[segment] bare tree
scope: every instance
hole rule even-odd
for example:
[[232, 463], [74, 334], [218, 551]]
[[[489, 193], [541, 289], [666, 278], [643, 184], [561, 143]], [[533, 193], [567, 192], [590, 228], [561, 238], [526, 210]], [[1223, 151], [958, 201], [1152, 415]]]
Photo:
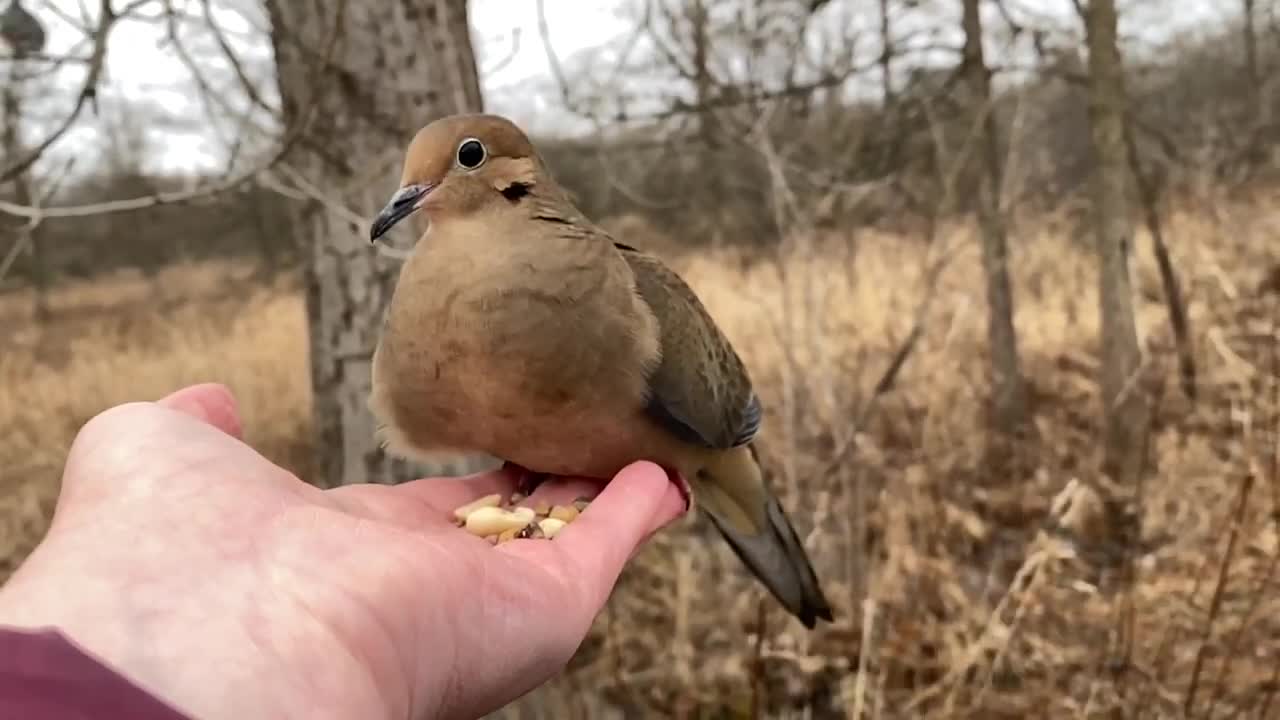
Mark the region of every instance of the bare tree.
[[1089, 53], [1089, 102], [1092, 148], [1097, 165], [1092, 180], [1094, 233], [1099, 262], [1099, 308], [1102, 334], [1100, 375], [1105, 429], [1105, 471], [1109, 478], [1129, 488], [1136, 484], [1145, 460], [1149, 415], [1146, 400], [1136, 382], [1143, 359], [1137, 336], [1128, 262], [1133, 233], [1128, 196], [1128, 157], [1126, 143], [1126, 101], [1122, 62], [1117, 42], [1117, 15], [1114, 0], [1091, 0], [1084, 12]]
[[481, 109], [482, 103], [465, 0], [422, 0], [374, 2], [267, 0], [286, 124], [311, 142], [293, 148], [298, 177], [315, 191], [295, 224], [301, 247], [311, 247], [307, 275], [314, 420], [318, 452], [317, 484], [329, 486], [354, 482], [395, 482], [410, 477], [414, 468], [391, 460], [376, 443], [374, 420], [367, 407], [371, 378], [371, 360], [384, 312], [398, 275], [398, 267], [379, 259], [369, 246], [367, 225], [352, 221], [352, 215], [369, 215], [388, 200], [405, 145], [419, 127], [438, 116]]
[[980, 0], [963, 0], [964, 72], [968, 87], [969, 126], [978, 132], [979, 142], [973, 157], [979, 167], [977, 210], [988, 305], [988, 339], [992, 380], [992, 402], [997, 426], [1004, 433], [1011, 434], [1025, 423], [1027, 410], [1026, 388], [1020, 365], [1016, 332], [1013, 321], [1014, 303], [1008, 272], [1008, 248], [1000, 195], [1003, 184], [1003, 166], [991, 88], [990, 72], [985, 60]]
[[[252, 114], [265, 111], [284, 134], [272, 139], [265, 158], [230, 164], [228, 174], [192, 188], [73, 206], [37, 207], [23, 197], [17, 202], [0, 201], [0, 211], [39, 224], [42, 220], [131, 211], [206, 197], [256, 182], [303, 202], [291, 228], [311, 251], [307, 271], [314, 417], [318, 451], [317, 484], [328, 486], [355, 481], [393, 482], [425, 470], [391, 462], [378, 446], [373, 420], [367, 408], [372, 353], [398, 268], [378, 258], [367, 242], [367, 217], [389, 197], [401, 153], [414, 132], [425, 123], [444, 114], [482, 109], [482, 102], [465, 0], [421, 0], [377, 4], [336, 1], [266, 0], [281, 100], [277, 108], [261, 90], [206, 7], [203, 24], [212, 35], [210, 47], [228, 63], [245, 103], [224, 97], [186, 46], [178, 27], [193, 19], [164, 0], [133, 0], [116, 6], [101, 0], [96, 19], [83, 19], [88, 55], [78, 59], [87, 68], [74, 105], [43, 139], [6, 156], [0, 164], [0, 182], [17, 178], [62, 140], [87, 107], [96, 105], [109, 34], [123, 20], [156, 9], [180, 60], [192, 74], [207, 111], [226, 114], [236, 125], [234, 136], [256, 135], [265, 128]], [[41, 58], [55, 67], [61, 58]]]

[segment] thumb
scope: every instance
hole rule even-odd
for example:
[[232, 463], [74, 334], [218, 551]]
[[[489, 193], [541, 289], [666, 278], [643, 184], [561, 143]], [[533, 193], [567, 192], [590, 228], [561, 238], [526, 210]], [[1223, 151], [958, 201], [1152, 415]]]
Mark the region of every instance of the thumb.
[[238, 439], [242, 439], [242, 425], [235, 398], [228, 387], [213, 382], [189, 386], [174, 392], [158, 401], [159, 405], [182, 412], [213, 426]]
[[556, 541], [579, 566], [582, 576], [596, 580], [602, 594], [597, 600], [597, 605], [602, 606], [626, 563], [638, 548], [651, 534], [680, 517], [687, 509], [680, 491], [662, 468], [652, 462], [638, 461], [628, 466], [606, 484], [603, 490], [588, 505], [585, 511], [556, 536]]

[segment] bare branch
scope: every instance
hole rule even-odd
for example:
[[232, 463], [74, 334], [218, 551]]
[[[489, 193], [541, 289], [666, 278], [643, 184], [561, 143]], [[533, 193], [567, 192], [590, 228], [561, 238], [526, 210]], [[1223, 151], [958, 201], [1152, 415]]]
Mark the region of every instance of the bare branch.
[[[4, 280], [16, 259], [23, 251], [30, 252], [34, 243], [35, 232], [41, 222], [41, 218], [31, 218], [17, 230], [18, 238], [4, 259], [0, 261], [0, 283]], [[33, 194], [32, 203], [33, 207], [41, 207], [56, 194], [76, 163], [76, 158], [72, 157], [67, 159], [60, 172], [56, 173], [48, 184], [42, 191]], [[18, 182], [26, 182], [25, 177]]]
[[570, 94], [568, 83], [558, 58], [552, 47], [550, 39], [550, 33], [546, 17], [544, 0], [536, 0], [537, 23], [542, 44], [547, 60], [553, 76], [556, 81], [561, 94], [562, 100], [566, 107], [576, 112], [576, 106]]
[[[281, 140], [278, 148], [266, 161], [255, 167], [228, 178], [184, 191], [156, 193], [132, 198], [80, 205], [43, 208], [0, 200], [0, 213], [26, 218], [37, 222], [50, 218], [80, 217], [144, 209], [157, 206], [189, 202], [236, 189], [279, 164], [303, 137], [315, 113], [320, 95], [319, 80], [322, 76], [322, 67], [327, 67], [335, 47], [347, 1], [341, 0], [335, 10], [335, 17], [324, 42], [323, 61], [314, 66], [310, 85], [313, 89], [309, 103], [303, 111], [299, 122], [289, 129]], [[137, 6], [153, 0], [139, 0], [132, 5]]]
[[[81, 39], [66, 52], [58, 54], [52, 54], [44, 52], [22, 54], [21, 61], [25, 64], [47, 65], [45, 69], [39, 73], [33, 73], [33, 75], [45, 74], [60, 67], [65, 64], [87, 64], [93, 60], [91, 56], [78, 55], [77, 52], [85, 40]], [[19, 59], [14, 56], [5, 55], [0, 57], [0, 62], [13, 63]]]
[[1193, 401], [1197, 398], [1196, 383], [1196, 367], [1189, 327], [1189, 320], [1181, 287], [1166, 244], [1158, 207], [1159, 203], [1160, 187], [1154, 175], [1143, 165], [1134, 135], [1132, 123], [1125, 123], [1125, 142], [1130, 168], [1134, 176], [1144, 213], [1144, 220], [1151, 238], [1169, 314], [1169, 319], [1177, 350], [1182, 389], [1189, 400]]
[[264, 173], [264, 186], [268, 187], [289, 197], [300, 199], [315, 200], [327, 209], [345, 220], [358, 226], [363, 225], [367, 219], [339, 200], [328, 195], [305, 178], [302, 174], [285, 163], [280, 163], [277, 169], [284, 176], [296, 187], [298, 192], [292, 192], [286, 187], [270, 179], [270, 173]]
[[1241, 482], [1236, 510], [1231, 519], [1226, 548], [1219, 569], [1217, 581], [1214, 586], [1209, 609], [1204, 628], [1204, 634], [1197, 650], [1189, 684], [1184, 696], [1184, 713], [1189, 715], [1196, 699], [1199, 683], [1207, 652], [1211, 646], [1210, 638], [1221, 608], [1228, 579], [1228, 574], [1233, 562], [1239, 534], [1244, 522], [1244, 516], [1255, 479], [1252, 474], [1246, 474]]
[[893, 389], [901, 371], [916, 348], [926, 329], [931, 310], [936, 299], [941, 275], [962, 246], [959, 242], [944, 250], [928, 265], [923, 283], [924, 295], [916, 306], [911, 327], [906, 337], [898, 346], [870, 393], [853, 419], [853, 430], [843, 444], [832, 453], [831, 459], [817, 477], [828, 477], [843, 467], [852, 459], [857, 447], [857, 435], [865, 428], [877, 408], [879, 399]]
[[74, 17], [65, 11], [59, 2], [45, 2], [42, 9], [57, 17], [79, 31], [86, 36], [91, 36], [94, 32], [95, 27], [88, 9], [84, 4], [84, 0], [77, 0], [80, 17]]
[[232, 67], [233, 71], [246, 95], [253, 104], [273, 114], [278, 114], [278, 109], [267, 103], [249, 77], [238, 57], [230, 46], [220, 25], [215, 21], [209, 0], [201, 0], [205, 23], [214, 36], [216, 42], [224, 56]]
[[498, 72], [504, 69], [511, 64], [519, 53], [521, 37], [521, 29], [517, 27], [513, 29], [511, 36], [511, 45], [506, 55], [494, 63], [492, 67], [481, 70], [483, 75], [490, 75]]
[[252, 171], [239, 175], [228, 180], [209, 184], [188, 190], [172, 192], [163, 192], [127, 199], [86, 204], [45, 208], [18, 204], [0, 200], [0, 212], [19, 217], [27, 218], [37, 223], [47, 219], [56, 218], [82, 217], [144, 209], [157, 206], [188, 202], [207, 197], [236, 188], [253, 179], [254, 175], [266, 168], [256, 168]]
[[118, 17], [112, 10], [110, 0], [100, 0], [100, 10], [99, 21], [91, 36], [92, 52], [85, 77], [72, 110], [66, 115], [60, 125], [25, 155], [0, 171], [0, 183], [10, 181], [29, 168], [70, 129], [79, 117], [86, 103], [95, 96], [97, 86], [103, 70], [108, 36]]

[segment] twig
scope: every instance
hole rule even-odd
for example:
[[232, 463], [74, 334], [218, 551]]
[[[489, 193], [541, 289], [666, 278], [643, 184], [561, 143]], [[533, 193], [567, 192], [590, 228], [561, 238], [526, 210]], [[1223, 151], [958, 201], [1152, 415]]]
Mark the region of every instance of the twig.
[[89, 59], [87, 72], [72, 109], [58, 126], [28, 153], [0, 171], [0, 184], [9, 181], [28, 169], [53, 145], [66, 134], [79, 117], [86, 103], [96, 98], [96, 89], [104, 68], [108, 36], [116, 21], [153, 0], [134, 0], [117, 13], [111, 8], [111, 0], [100, 0], [99, 22], [92, 35], [92, 53]]
[[278, 108], [273, 107], [264, 100], [254, 84], [250, 79], [238, 57], [230, 46], [221, 27], [214, 19], [211, 7], [210, 0], [201, 0], [205, 24], [213, 34], [216, 42], [224, 56], [231, 65], [241, 87], [253, 105], [263, 109], [274, 115], [278, 113]]
[[[40, 223], [40, 218], [31, 218], [17, 230], [18, 237], [13, 246], [0, 263], [0, 283], [4, 280], [19, 254], [25, 250], [29, 251], [32, 247], [34, 242], [34, 233]], [[38, 207], [46, 203], [57, 191], [70, 172], [75, 163], [75, 157], [67, 159], [62, 170], [37, 197], [33, 199], [33, 206]]]
[[1185, 697], [1183, 709], [1184, 716], [1189, 716], [1198, 691], [1199, 681], [1210, 641], [1214, 624], [1220, 610], [1227, 583], [1229, 570], [1232, 564], [1239, 533], [1244, 521], [1244, 515], [1255, 479], [1251, 473], [1245, 475], [1241, 483], [1238, 502], [1228, 537], [1228, 541], [1213, 593], [1201, 643], [1197, 650], [1191, 677]]
[[504, 69], [512, 63], [519, 53], [521, 34], [521, 29], [517, 27], [512, 30], [511, 37], [511, 47], [505, 56], [501, 58], [490, 67], [480, 71], [481, 76], [487, 76], [498, 72]]
[[818, 473], [818, 477], [828, 477], [849, 459], [856, 449], [858, 433], [864, 428], [876, 408], [879, 398], [892, 389], [900, 372], [923, 336], [931, 307], [936, 297], [940, 275], [962, 245], [957, 243], [942, 252], [937, 260], [926, 271], [924, 284], [925, 294], [916, 308], [912, 326], [907, 336], [896, 350], [884, 371], [874, 386], [872, 392], [854, 417], [853, 430], [845, 441], [832, 455], [831, 461]]
[[1224, 337], [1221, 327], [1213, 326], [1206, 332], [1206, 336], [1214, 348], [1236, 376], [1236, 380], [1243, 385], [1251, 378], [1257, 377], [1261, 372], [1247, 360], [1234, 351]]
[[[20, 62], [23, 67], [30, 70], [23, 74], [18, 74], [11, 71], [11, 78], [22, 80], [46, 76], [58, 70], [65, 64], [88, 64], [92, 59], [91, 55], [85, 56], [77, 54], [86, 42], [87, 38], [81, 38], [65, 52], [59, 55], [53, 55], [46, 53], [36, 53], [23, 55]], [[19, 65], [18, 59], [13, 56], [0, 56], [0, 62], [8, 64], [14, 69]]]
[[1218, 671], [1214, 690], [1206, 716], [1212, 718], [1225, 689], [1225, 679], [1229, 674], [1234, 663], [1241, 655], [1240, 646], [1248, 631], [1253, 618], [1263, 599], [1270, 596], [1277, 567], [1280, 563], [1280, 553], [1273, 555], [1268, 565], [1264, 576], [1260, 581], [1240, 622], [1227, 645], [1224, 655], [1225, 659]]
[[1145, 222], [1152, 241], [1153, 250], [1159, 270], [1169, 315], [1169, 319], [1177, 350], [1181, 385], [1188, 399], [1193, 401], [1197, 398], [1195, 360], [1190, 338], [1189, 321], [1180, 284], [1172, 263], [1162, 229], [1158, 206], [1160, 190], [1154, 175], [1143, 166], [1134, 135], [1132, 122], [1126, 121], [1124, 131], [1129, 164], [1137, 185], [1139, 198], [1143, 206]]
[[0, 212], [37, 221], [56, 218], [82, 217], [144, 209], [157, 206], [188, 202], [233, 189], [250, 180], [262, 169], [257, 168], [225, 181], [217, 182], [184, 191], [160, 192], [149, 195], [113, 201], [46, 208], [18, 204], [0, 200]]
[[767, 630], [768, 615], [766, 601], [763, 599], [757, 603], [757, 618], [756, 629], [757, 635], [754, 643], [751, 664], [751, 708], [750, 717], [754, 719], [761, 718], [765, 706], [764, 691], [764, 661], [763, 654], [764, 640]]
[[[1268, 472], [1272, 493], [1272, 516], [1276, 522], [1280, 522], [1280, 322], [1273, 321], [1271, 330], [1272, 334], [1270, 350], [1271, 376], [1274, 393], [1271, 407], [1275, 410], [1271, 429], [1272, 445], [1269, 450], [1270, 459]], [[1280, 297], [1276, 297], [1271, 304], [1271, 318], [1280, 318]]]
[[1260, 720], [1266, 720], [1271, 717], [1269, 710], [1278, 690], [1280, 690], [1280, 661], [1274, 664], [1273, 670], [1268, 682], [1263, 685], [1266, 690], [1256, 717]]
[[48, 12], [87, 36], [92, 34], [94, 25], [88, 8], [82, 0], [77, 0], [77, 5], [80, 12], [79, 18], [73, 16], [62, 7], [62, 3], [54, 2], [44, 2], [41, 9]]
[[[842, 67], [827, 68], [813, 81], [798, 83], [789, 77], [782, 87], [762, 90], [752, 82], [742, 85], [726, 82], [714, 77], [704, 77], [718, 92], [711, 97], [690, 102], [682, 98], [661, 97], [666, 107], [638, 113], [620, 108], [607, 117], [610, 121], [620, 123], [658, 122], [686, 115], [702, 114], [713, 110], [755, 106], [774, 100], [807, 97], [820, 91], [843, 86], [853, 78], [880, 67], [881, 57], [859, 63], [852, 58], [852, 42], [846, 44], [849, 57]], [[655, 49], [680, 79], [693, 82], [698, 80], [697, 68], [691, 68], [654, 28], [653, 0], [643, 3], [643, 15], [636, 24], [636, 30], [627, 40], [611, 75], [612, 86], [640, 35], [647, 35]], [[572, 93], [563, 67], [552, 46], [543, 0], [537, 0], [538, 27], [542, 45], [564, 106], [571, 112], [587, 118], [603, 119], [603, 115], [585, 107]], [[895, 55], [900, 58], [913, 54], [943, 51], [959, 54], [959, 48], [931, 41], [909, 44], [911, 38], [928, 35], [926, 29], [904, 35], [895, 45]], [[659, 11], [666, 13], [667, 24], [680, 22], [670, 16], [672, 11], [658, 2]], [[800, 42], [792, 48], [798, 52], [803, 47]]]
[[862, 602], [863, 617], [862, 629], [859, 646], [858, 668], [854, 688], [854, 703], [852, 716], [853, 720], [862, 720], [867, 686], [867, 678], [869, 670], [870, 650], [875, 622], [875, 617], [878, 605], [874, 598], [868, 597]]
[[[200, 68], [188, 51], [179, 34], [178, 25], [180, 14], [174, 5], [174, 0], [161, 0], [164, 10], [162, 16], [165, 22], [166, 37], [180, 61], [189, 71], [196, 83], [199, 99], [205, 113], [212, 119], [215, 115], [215, 106], [228, 115], [234, 115], [235, 111], [230, 106], [218, 93], [214, 92]], [[217, 123], [209, 123], [225, 145], [228, 141]]]
[[[0, 200], [0, 212], [37, 221], [53, 218], [82, 217], [109, 213], [130, 211], [197, 200], [235, 189], [279, 164], [305, 134], [316, 111], [320, 94], [321, 66], [327, 67], [335, 47], [342, 16], [345, 12], [346, 0], [341, 0], [335, 10], [335, 16], [324, 43], [322, 62], [312, 68], [311, 97], [298, 122], [288, 129], [275, 153], [260, 165], [227, 179], [217, 181], [184, 191], [162, 192], [133, 198], [80, 205], [40, 208]], [[135, 8], [153, 0], [136, 0], [128, 8]], [[47, 138], [44, 147], [51, 145], [53, 141]], [[29, 161], [18, 172], [30, 165]], [[111, 0], [102, 0], [105, 6]], [[31, 161], [38, 157], [37, 152]]]
[[[276, 169], [298, 188], [307, 198], [318, 202], [328, 210], [346, 221], [360, 226], [368, 220], [358, 213], [352, 210], [340, 201], [330, 197], [303, 176], [303, 174], [291, 167], [286, 163], [281, 162]], [[278, 183], [272, 189], [280, 189]]]
[[536, 0], [537, 25], [542, 45], [553, 77], [556, 81], [562, 100], [566, 108], [574, 112], [578, 112], [577, 107], [571, 96], [568, 83], [557, 55], [554, 51], [550, 39], [550, 32], [546, 17], [544, 0]]

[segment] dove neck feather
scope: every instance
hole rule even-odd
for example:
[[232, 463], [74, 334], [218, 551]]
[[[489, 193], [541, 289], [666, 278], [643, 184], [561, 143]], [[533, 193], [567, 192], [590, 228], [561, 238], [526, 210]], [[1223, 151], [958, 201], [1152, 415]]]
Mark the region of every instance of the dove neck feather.
[[[443, 319], [466, 306], [490, 312], [509, 306], [548, 305], [561, 308], [594, 298], [629, 315], [635, 301], [624, 263], [617, 257], [609, 237], [582, 220], [571, 204], [556, 197], [532, 192], [513, 202], [502, 197], [475, 212], [435, 217], [404, 266], [397, 292], [405, 300], [390, 312], [409, 315], [423, 313]], [[391, 320], [413, 324], [419, 321], [405, 316]]]

